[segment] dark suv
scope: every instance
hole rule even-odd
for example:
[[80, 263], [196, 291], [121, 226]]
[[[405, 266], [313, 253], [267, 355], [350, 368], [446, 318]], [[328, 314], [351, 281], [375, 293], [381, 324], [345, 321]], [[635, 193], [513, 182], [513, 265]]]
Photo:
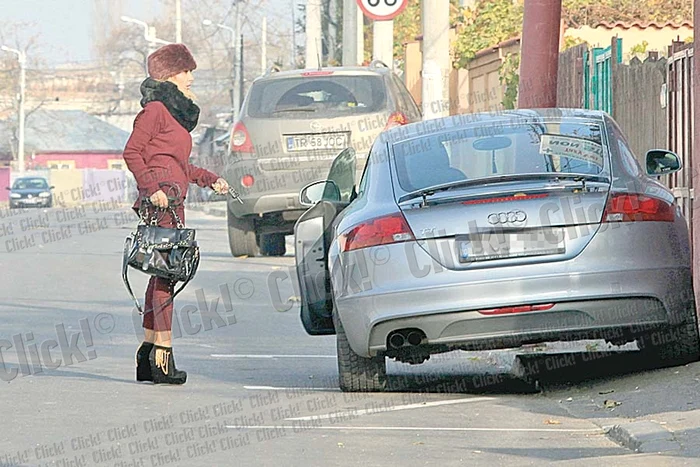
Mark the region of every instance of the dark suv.
[[312, 182], [325, 179], [333, 159], [346, 147], [352, 147], [358, 156], [357, 166], [360, 171], [375, 139], [384, 129], [421, 120], [420, 110], [401, 80], [381, 62], [374, 62], [368, 67], [346, 67], [269, 72], [254, 81], [245, 99], [239, 120], [233, 126], [230, 139], [230, 154], [223, 167], [226, 179], [241, 195], [243, 204], [228, 199], [228, 233], [231, 252], [234, 256], [249, 255], [281, 256], [286, 252], [285, 235], [292, 234], [295, 222], [306, 209], [298, 201], [300, 189]]

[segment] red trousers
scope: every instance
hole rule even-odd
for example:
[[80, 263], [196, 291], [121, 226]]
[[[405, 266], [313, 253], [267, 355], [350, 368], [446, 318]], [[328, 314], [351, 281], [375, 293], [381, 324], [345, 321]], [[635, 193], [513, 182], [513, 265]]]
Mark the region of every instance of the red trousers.
[[[165, 306], [161, 306], [170, 299], [172, 295], [174, 285], [168, 280], [152, 276], [148, 285], [145, 296], [145, 304], [143, 320], [143, 328], [156, 331], [170, 331], [172, 327], [173, 303], [171, 302]], [[162, 227], [176, 227], [172, 214], [168, 211], [157, 213], [158, 219], [158, 225]], [[175, 211], [184, 225], [185, 221], [184, 214], [184, 208], [181, 204]], [[152, 213], [153, 212], [149, 212], [149, 217]]]

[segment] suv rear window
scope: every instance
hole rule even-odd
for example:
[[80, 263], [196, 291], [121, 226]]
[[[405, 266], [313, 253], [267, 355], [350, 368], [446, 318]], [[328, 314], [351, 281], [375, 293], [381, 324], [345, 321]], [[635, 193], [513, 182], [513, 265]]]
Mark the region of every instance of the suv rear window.
[[371, 113], [384, 110], [387, 98], [383, 78], [375, 75], [340, 76], [308, 77], [291, 77], [287, 79], [280, 78], [259, 82], [252, 87], [247, 112], [249, 116], [256, 118], [288, 118], [291, 114], [296, 118], [313, 118]]

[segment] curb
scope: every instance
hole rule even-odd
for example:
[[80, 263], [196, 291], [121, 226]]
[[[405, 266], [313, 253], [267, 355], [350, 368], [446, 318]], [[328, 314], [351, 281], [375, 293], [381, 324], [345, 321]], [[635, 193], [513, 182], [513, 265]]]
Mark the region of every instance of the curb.
[[673, 433], [661, 425], [650, 421], [640, 421], [615, 425], [605, 428], [609, 438], [622, 446], [637, 452], [644, 453], [654, 453], [678, 451], [682, 449], [681, 445], [675, 440]]

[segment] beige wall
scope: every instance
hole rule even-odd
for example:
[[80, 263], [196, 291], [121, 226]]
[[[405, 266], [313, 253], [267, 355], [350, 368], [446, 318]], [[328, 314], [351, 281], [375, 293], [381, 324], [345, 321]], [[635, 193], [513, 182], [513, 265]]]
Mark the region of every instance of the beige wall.
[[[497, 47], [481, 54], [469, 63], [465, 69], [453, 69], [450, 74], [450, 115], [475, 112], [501, 110], [504, 92], [504, 87], [500, 84], [499, 68], [502, 62], [508, 54], [519, 54], [520, 41], [503, 47]], [[419, 40], [405, 44], [405, 65], [404, 76], [406, 86], [420, 107], [421, 104], [421, 84], [422, 53], [420, 49], [421, 41]]]
[[651, 27], [646, 28], [642, 28], [635, 26], [628, 29], [624, 29], [619, 27], [611, 28], [600, 28], [594, 29], [588, 26], [584, 26], [576, 29], [567, 29], [564, 35], [566, 37], [577, 38], [586, 42], [593, 47], [609, 47], [612, 37], [617, 36], [622, 39], [623, 51], [623, 56], [629, 55], [631, 48], [642, 43], [644, 41], [648, 41], [647, 51], [658, 51], [665, 55], [668, 47], [672, 41], [679, 39], [683, 41], [687, 38], [693, 36], [693, 28], [688, 26], [674, 27], [666, 27], [663, 29], [659, 29]]
[[421, 78], [422, 60], [421, 45], [419, 41], [414, 41], [405, 44], [405, 58], [404, 81], [407, 88], [420, 108], [421, 105], [422, 91], [422, 82]]

